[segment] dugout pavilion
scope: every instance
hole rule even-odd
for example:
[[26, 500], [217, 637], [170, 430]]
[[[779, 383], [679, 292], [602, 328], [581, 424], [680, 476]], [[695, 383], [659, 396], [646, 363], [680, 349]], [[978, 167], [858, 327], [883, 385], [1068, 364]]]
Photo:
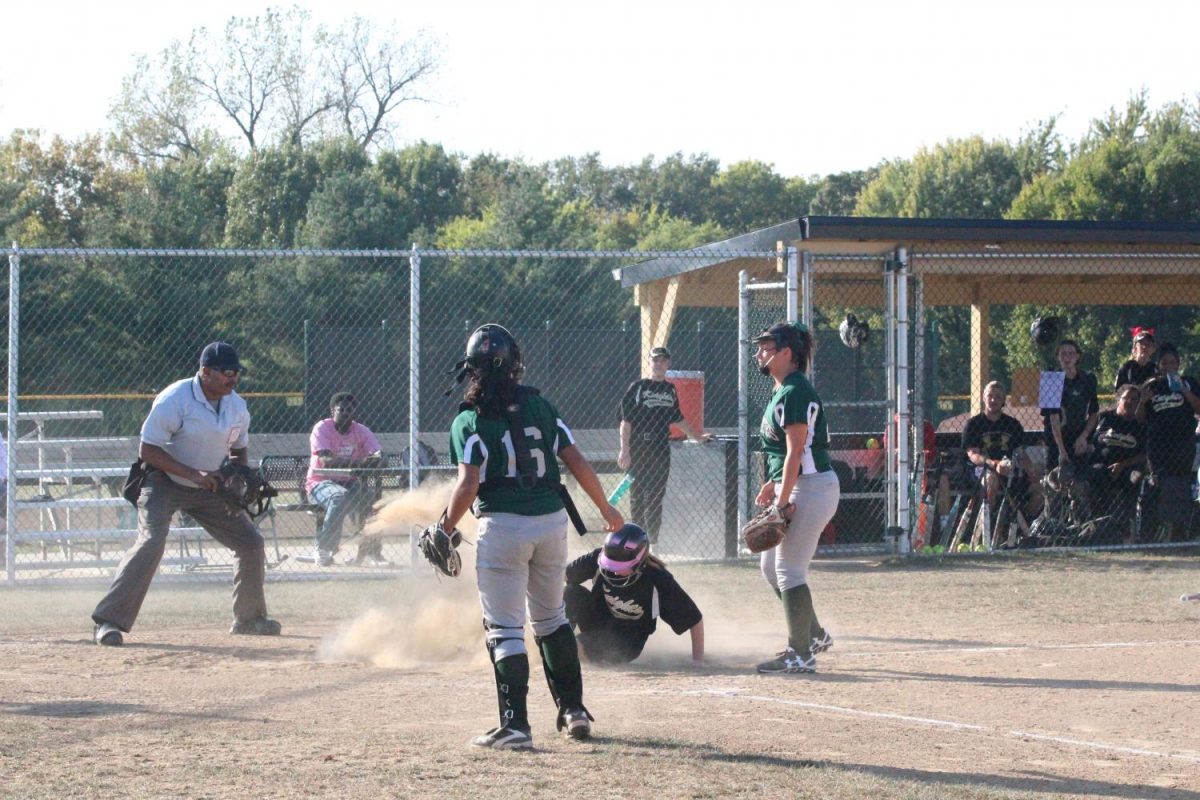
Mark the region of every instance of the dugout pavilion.
[[[818, 338], [813, 374], [827, 406], [837, 406], [841, 431], [921, 430], [930, 397], [926, 367], [939, 348], [967, 345], [927, 335], [926, 309], [957, 306], [970, 308], [969, 413], [981, 411], [981, 391], [988, 381], [994, 307], [1029, 305], [1146, 307], [1144, 319], [1152, 321], [1166, 307], [1200, 307], [1200, 225], [1187, 223], [871, 218], [808, 216], [693, 249], [694, 258], [654, 258], [613, 271], [614, 278], [632, 291], [641, 315], [643, 355], [669, 341], [678, 310], [687, 307], [738, 307], [740, 339], [784, 316], [806, 322]], [[907, 491], [899, 491], [895, 476], [909, 473], [909, 444], [901, 436], [885, 461], [889, 519], [897, 530], [909, 526]], [[873, 349], [854, 350], [850, 358], [837, 342], [837, 320], [848, 311], [875, 321]], [[739, 384], [739, 433], [744, 437], [755, 423], [755, 380]], [[742, 348], [740, 375], [751, 372], [746, 348]], [[746, 452], [738, 458], [744, 473], [752, 470]]]

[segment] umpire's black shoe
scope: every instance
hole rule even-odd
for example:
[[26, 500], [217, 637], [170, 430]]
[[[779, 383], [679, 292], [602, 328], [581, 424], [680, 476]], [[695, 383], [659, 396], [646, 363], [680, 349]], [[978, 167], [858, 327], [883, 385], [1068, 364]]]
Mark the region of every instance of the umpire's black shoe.
[[115, 625], [108, 622], [95, 624], [93, 633], [94, 639], [97, 645], [106, 646], [119, 646], [123, 645], [123, 632]]
[[281, 632], [281, 623], [263, 616], [249, 620], [234, 623], [230, 630], [230, 634], [239, 635], [278, 636]]
[[504, 750], [533, 749], [532, 737], [529, 730], [515, 727], [501, 726], [492, 729], [472, 740], [471, 744], [476, 747]]

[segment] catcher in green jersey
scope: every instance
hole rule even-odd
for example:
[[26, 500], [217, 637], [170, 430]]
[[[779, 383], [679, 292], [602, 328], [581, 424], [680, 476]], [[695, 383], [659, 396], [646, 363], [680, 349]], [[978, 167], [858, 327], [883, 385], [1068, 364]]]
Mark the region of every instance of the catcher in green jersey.
[[763, 508], [774, 503], [789, 521], [786, 535], [778, 545], [761, 553], [761, 572], [783, 602], [788, 632], [788, 644], [775, 658], [757, 665], [759, 673], [806, 673], [815, 671], [815, 654], [831, 648], [833, 639], [819, 624], [808, 584], [808, 572], [820, 535], [836, 511], [840, 495], [839, 482], [831, 467], [827, 423], [821, 400], [806, 376], [813, 352], [813, 337], [802, 324], [775, 323], [752, 340], [756, 346], [755, 359], [761, 373], [773, 379], [775, 390], [765, 409], [760, 431], [767, 462], [768, 478], [758, 493], [756, 501]]
[[557, 705], [557, 729], [575, 740], [590, 737], [592, 717], [583, 704], [581, 671], [575, 636], [565, 614], [564, 580], [567, 557], [568, 510], [575, 511], [559, 480], [558, 459], [564, 463], [599, 510], [608, 531], [618, 530], [624, 522], [620, 512], [607, 502], [599, 480], [554, 406], [536, 390], [519, 384], [524, 369], [518, 345], [506, 328], [490, 323], [474, 331], [467, 341], [465, 357], [458, 366], [460, 379], [469, 379], [463, 404], [451, 427], [451, 458], [457, 466], [457, 479], [442, 525], [449, 532], [472, 507], [479, 518], [476, 571], [488, 650], [493, 664], [501, 724], [471, 741], [474, 746], [497, 749], [529, 749], [532, 741], [526, 706], [530, 666], [523, 632], [528, 611], [550, 691]]

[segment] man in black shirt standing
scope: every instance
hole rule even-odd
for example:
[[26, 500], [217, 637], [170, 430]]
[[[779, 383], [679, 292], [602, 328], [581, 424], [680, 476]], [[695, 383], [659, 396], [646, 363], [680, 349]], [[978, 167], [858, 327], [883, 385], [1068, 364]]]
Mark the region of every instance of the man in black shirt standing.
[[1174, 539], [1184, 535], [1183, 527], [1189, 522], [1192, 502], [1190, 493], [1195, 455], [1196, 414], [1200, 412], [1200, 382], [1179, 373], [1181, 360], [1177, 348], [1168, 342], [1159, 348], [1158, 376], [1142, 385], [1137, 418], [1146, 424], [1147, 454], [1150, 477], [1143, 488], [1140, 506], [1139, 538], [1145, 540], [1157, 534], [1160, 525], [1167, 525], [1167, 537]]
[[676, 422], [691, 438], [701, 442], [711, 441], [711, 434], [697, 434], [684, 419], [674, 385], [665, 379], [672, 358], [667, 347], [655, 347], [649, 353], [650, 377], [631, 382], [621, 401], [619, 412], [620, 449], [617, 460], [619, 468], [627, 470], [634, 480], [630, 487], [631, 503], [630, 519], [640, 524], [647, 532], [652, 543], [657, 541], [661, 522], [662, 508], [670, 467], [669, 425]]

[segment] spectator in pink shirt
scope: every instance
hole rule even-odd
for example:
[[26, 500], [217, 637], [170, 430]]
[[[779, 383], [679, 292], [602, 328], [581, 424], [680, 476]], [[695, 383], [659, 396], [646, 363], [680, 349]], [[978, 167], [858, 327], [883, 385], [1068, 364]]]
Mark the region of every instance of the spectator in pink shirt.
[[[310, 465], [306, 482], [306, 492], [310, 501], [325, 508], [324, 518], [317, 531], [315, 560], [321, 566], [330, 566], [340, 545], [344, 520], [350, 512], [361, 508], [365, 497], [363, 482], [348, 470], [375, 467], [381, 465], [381, 446], [371, 430], [353, 419], [357, 409], [354, 396], [347, 392], [338, 392], [331, 397], [330, 406], [332, 416], [317, 422], [310, 436]], [[383, 561], [382, 553], [369, 553], [373, 562]], [[366, 557], [360, 545], [359, 561]]]

